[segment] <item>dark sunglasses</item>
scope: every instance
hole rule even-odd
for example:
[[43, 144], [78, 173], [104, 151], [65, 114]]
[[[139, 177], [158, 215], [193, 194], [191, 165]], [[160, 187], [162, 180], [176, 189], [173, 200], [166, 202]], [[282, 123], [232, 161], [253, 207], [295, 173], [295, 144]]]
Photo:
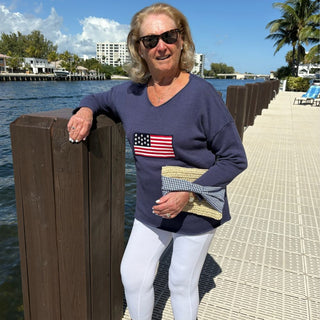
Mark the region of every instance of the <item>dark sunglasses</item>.
[[159, 35], [149, 35], [139, 38], [139, 41], [142, 41], [145, 48], [150, 49], [154, 48], [156, 47], [158, 43], [160, 38], [166, 43], [169, 44], [173, 44], [177, 42], [178, 36], [181, 31], [180, 29], [174, 29], [167, 31]]

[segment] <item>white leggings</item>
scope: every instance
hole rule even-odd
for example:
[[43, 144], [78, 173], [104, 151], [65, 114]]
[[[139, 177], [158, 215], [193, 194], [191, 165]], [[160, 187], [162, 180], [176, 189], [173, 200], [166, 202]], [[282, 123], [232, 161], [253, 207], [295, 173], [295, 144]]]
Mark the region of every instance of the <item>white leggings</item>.
[[121, 272], [122, 280], [125, 290], [126, 299], [130, 315], [133, 320], [151, 320], [154, 306], [154, 293], [153, 284], [156, 274], [159, 260], [162, 254], [173, 238], [173, 250], [171, 264], [169, 270], [169, 286], [171, 297], [171, 303], [175, 320], [195, 320], [197, 316], [199, 301], [198, 285], [201, 272], [206, 256], [210, 244], [214, 234], [214, 230], [203, 234], [190, 236], [177, 233], [173, 233], [147, 226], [137, 220], [135, 220], [127, 246], [121, 264]]

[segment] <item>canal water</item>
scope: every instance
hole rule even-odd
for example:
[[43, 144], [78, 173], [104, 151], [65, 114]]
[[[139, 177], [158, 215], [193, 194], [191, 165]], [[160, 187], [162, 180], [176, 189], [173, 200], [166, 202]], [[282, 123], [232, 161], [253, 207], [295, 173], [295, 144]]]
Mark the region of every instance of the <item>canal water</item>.
[[[122, 82], [114, 80], [109, 81], [49, 82], [36, 81], [24, 82], [0, 82], [0, 89], [0, 320], [14, 320], [23, 319], [23, 311], [20, 272], [19, 250], [17, 232], [17, 222], [15, 200], [13, 171], [9, 125], [21, 115], [64, 108], [75, 108], [82, 97], [88, 94], [107, 90]], [[135, 169], [130, 149], [127, 145], [126, 150], [126, 184], [125, 207], [125, 239], [129, 235], [133, 219], [135, 203]], [[242, 85], [263, 80], [223, 80], [207, 79], [221, 93], [225, 101], [227, 88], [231, 85]]]

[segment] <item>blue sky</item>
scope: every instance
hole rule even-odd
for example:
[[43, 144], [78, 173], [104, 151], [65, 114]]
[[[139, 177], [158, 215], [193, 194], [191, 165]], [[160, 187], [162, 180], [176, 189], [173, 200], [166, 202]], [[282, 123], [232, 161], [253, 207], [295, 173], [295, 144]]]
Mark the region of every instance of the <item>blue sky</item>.
[[[237, 72], [248, 72], [266, 74], [286, 64], [285, 55], [292, 48], [286, 45], [274, 56], [273, 41], [265, 39], [269, 33], [265, 26], [272, 20], [279, 18], [281, 14], [279, 10], [272, 7], [274, 0], [167, 0], [166, 2], [176, 7], [185, 14], [189, 22], [196, 48], [196, 52], [205, 54], [206, 60], [205, 68], [209, 69], [212, 62], [223, 63], [234, 67]], [[111, 1], [105, 0], [78, 1], [72, 0], [48, 0], [44, 1], [30, 0], [22, 0], [4, 1], [0, 0], [0, 33], [20, 32], [27, 34], [34, 30], [40, 30], [46, 38], [57, 44], [59, 53], [67, 50], [78, 55], [91, 57], [95, 55], [95, 43], [103, 41], [125, 41], [132, 15], [142, 8], [155, 2], [144, 0], [131, 0], [127, 1], [115, 0]]]

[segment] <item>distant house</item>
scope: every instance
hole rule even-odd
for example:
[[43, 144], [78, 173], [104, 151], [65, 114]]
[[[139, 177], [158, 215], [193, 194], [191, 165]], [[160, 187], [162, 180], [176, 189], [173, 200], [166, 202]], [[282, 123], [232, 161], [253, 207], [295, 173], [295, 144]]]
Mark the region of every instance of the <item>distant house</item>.
[[88, 73], [88, 69], [82, 66], [77, 66], [76, 69], [77, 73], [81, 75], [87, 75]]
[[97, 76], [97, 71], [95, 70], [89, 70], [89, 75], [92, 76]]
[[54, 65], [50, 64], [47, 59], [33, 58], [24, 58], [23, 67], [29, 66], [34, 74], [45, 73], [53, 73]]
[[315, 64], [309, 63], [311, 64], [300, 64], [298, 68], [298, 75], [299, 77], [314, 78], [315, 76], [315, 74], [319, 74], [320, 72], [320, 64], [313, 63]]
[[6, 60], [10, 58], [9, 56], [2, 54], [0, 54], [0, 72], [6, 72], [7, 65]]

